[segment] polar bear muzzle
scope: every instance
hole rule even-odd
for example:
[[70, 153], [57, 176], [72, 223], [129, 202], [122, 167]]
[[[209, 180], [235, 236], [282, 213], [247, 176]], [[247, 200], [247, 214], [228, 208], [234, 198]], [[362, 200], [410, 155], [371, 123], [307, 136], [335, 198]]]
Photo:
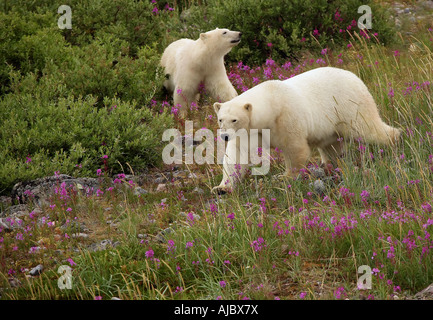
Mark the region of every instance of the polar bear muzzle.
[[234, 44], [235, 44], [240, 42], [241, 40], [242, 32], [239, 32], [238, 37], [238, 39], [235, 39], [230, 42]]
[[228, 133], [223, 133], [222, 132], [221, 137], [224, 141], [229, 141], [229, 140], [230, 137]]

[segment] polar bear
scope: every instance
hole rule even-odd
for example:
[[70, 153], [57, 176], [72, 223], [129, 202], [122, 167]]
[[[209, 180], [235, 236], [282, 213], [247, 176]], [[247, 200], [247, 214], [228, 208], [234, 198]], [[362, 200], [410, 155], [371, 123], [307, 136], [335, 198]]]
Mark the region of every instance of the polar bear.
[[203, 83], [206, 89], [215, 100], [223, 102], [230, 100], [238, 95], [235, 89], [228, 78], [224, 64], [224, 57], [235, 46], [240, 42], [242, 33], [237, 31], [231, 31], [227, 29], [218, 29], [201, 34], [197, 40], [185, 39], [181, 39], [172, 43], [165, 49], [160, 62], [168, 78], [164, 83], [164, 85], [168, 91], [173, 93], [174, 105], [180, 106], [180, 114], [182, 118], [185, 118], [188, 109], [192, 103], [197, 103], [197, 98], [200, 84]]
[[245, 175], [248, 165], [238, 163], [235, 159], [240, 150], [233, 133], [242, 128], [247, 130], [254, 129], [270, 129], [270, 147], [282, 150], [286, 167], [285, 175], [295, 177], [298, 169], [305, 166], [313, 147], [318, 148], [323, 163], [336, 160], [342, 151], [340, 137], [351, 139], [361, 137], [365, 142], [392, 145], [398, 142], [401, 130], [389, 126], [382, 121], [374, 100], [364, 83], [354, 74], [346, 70], [330, 67], [323, 67], [308, 71], [284, 81], [272, 80], [264, 82], [225, 103], [214, 103], [214, 109], [217, 114], [221, 137], [228, 142], [223, 162], [223, 179], [220, 185], [212, 189], [217, 192], [230, 190], [238, 179]]

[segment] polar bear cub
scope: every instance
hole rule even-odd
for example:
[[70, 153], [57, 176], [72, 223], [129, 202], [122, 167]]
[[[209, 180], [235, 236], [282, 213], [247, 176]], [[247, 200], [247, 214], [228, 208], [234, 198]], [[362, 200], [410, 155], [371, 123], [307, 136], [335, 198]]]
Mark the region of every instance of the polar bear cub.
[[173, 93], [174, 105], [180, 107], [180, 114], [184, 119], [188, 109], [192, 103], [197, 103], [197, 97], [199, 90], [199, 86], [202, 82], [213, 98], [218, 101], [225, 102], [237, 96], [237, 92], [229, 80], [226, 71], [224, 64], [224, 57], [235, 46], [240, 42], [242, 33], [237, 31], [231, 31], [227, 29], [218, 29], [201, 34], [197, 40], [185, 39], [178, 40], [170, 44], [165, 50], [161, 59], [161, 66], [163, 67], [168, 78], [164, 83], [167, 90]]
[[363, 141], [387, 145], [396, 143], [400, 136], [400, 130], [389, 126], [382, 121], [375, 102], [364, 83], [354, 74], [348, 71], [331, 67], [323, 67], [306, 72], [284, 81], [272, 80], [264, 82], [243, 93], [230, 101], [223, 103], [214, 103], [214, 109], [217, 114], [221, 135], [228, 142], [223, 163], [223, 180], [215, 191], [224, 191], [231, 188], [237, 180], [244, 176], [248, 165], [242, 164], [233, 165], [229, 158], [234, 158], [239, 152], [239, 146], [229, 133], [243, 128], [247, 130], [254, 129], [263, 130], [270, 129], [270, 147], [281, 149], [285, 160], [286, 170], [285, 175], [296, 175], [298, 169], [302, 168], [306, 163], [313, 147], [318, 148], [323, 163], [334, 160], [342, 153], [339, 137], [350, 138], [362, 137]]

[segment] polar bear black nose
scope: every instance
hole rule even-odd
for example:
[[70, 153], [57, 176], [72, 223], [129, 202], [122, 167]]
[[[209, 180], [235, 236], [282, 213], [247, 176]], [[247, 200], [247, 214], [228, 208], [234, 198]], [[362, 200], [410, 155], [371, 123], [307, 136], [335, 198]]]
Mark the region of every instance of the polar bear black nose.
[[221, 133], [221, 138], [226, 141], [229, 141], [229, 135], [227, 133], [223, 133], [222, 135]]

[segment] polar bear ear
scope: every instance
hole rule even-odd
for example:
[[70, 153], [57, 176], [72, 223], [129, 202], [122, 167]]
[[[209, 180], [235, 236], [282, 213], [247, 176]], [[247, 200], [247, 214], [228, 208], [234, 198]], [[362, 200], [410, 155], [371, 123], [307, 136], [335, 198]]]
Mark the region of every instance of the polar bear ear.
[[252, 110], [252, 105], [249, 103], [248, 103], [244, 105], [245, 110], [247, 110], [249, 112], [253, 111]]
[[216, 102], [213, 106], [216, 113], [218, 114], [219, 111], [222, 105], [221, 103]]

